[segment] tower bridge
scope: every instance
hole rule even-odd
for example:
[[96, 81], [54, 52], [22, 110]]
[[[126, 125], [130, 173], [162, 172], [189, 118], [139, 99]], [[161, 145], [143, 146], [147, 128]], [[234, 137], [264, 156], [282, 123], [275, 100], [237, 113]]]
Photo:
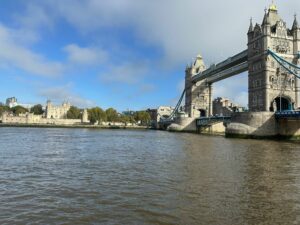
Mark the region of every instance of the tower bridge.
[[[290, 29], [279, 14], [276, 5], [272, 3], [269, 9], [265, 9], [265, 14], [261, 24], [253, 24], [251, 19], [247, 35], [248, 40], [247, 49], [217, 64], [214, 64], [207, 68], [201, 55], [198, 55], [193, 63], [187, 66], [185, 72], [185, 112], [188, 116], [187, 123], [182, 123], [183, 119], [176, 121], [182, 125], [194, 123], [197, 119], [211, 117], [213, 116], [212, 105], [213, 83], [217, 82], [239, 74], [243, 72], [248, 72], [248, 100], [249, 112], [245, 113], [237, 113], [232, 116], [232, 120], [226, 130], [229, 133], [242, 133], [254, 135], [275, 135], [286, 129], [281, 129], [278, 124], [283, 124], [287, 125], [289, 121], [283, 123], [277, 122], [286, 116], [284, 113], [280, 115], [280, 112], [290, 111], [300, 109], [300, 67], [298, 66], [300, 61], [300, 28], [295, 14], [292, 27]], [[296, 129], [300, 136], [300, 119], [298, 119], [296, 128], [293, 125], [293, 132]], [[293, 113], [292, 117], [288, 114], [290, 118], [300, 117], [300, 113]], [[180, 100], [175, 109], [178, 110], [183, 96]], [[196, 122], [201, 124], [201, 120]]]
[[215, 65], [215, 64], [206, 69], [202, 56], [198, 55], [194, 63], [187, 67], [185, 73], [185, 89], [186, 93], [185, 100], [185, 109], [189, 117], [205, 117], [213, 115], [212, 108], [212, 103], [213, 83], [220, 81], [239, 74], [248, 71], [248, 103], [250, 112], [272, 112], [280, 110], [290, 110], [300, 108], [300, 80], [295, 78], [296, 73], [292, 73], [282, 64], [289, 63], [297, 67], [299, 63], [300, 39], [300, 28], [296, 16], [295, 17], [292, 27], [288, 28], [286, 24], [279, 15], [276, 5], [272, 4], [265, 13], [262, 23], [253, 25], [251, 20], [247, 35], [248, 39], [247, 49]]

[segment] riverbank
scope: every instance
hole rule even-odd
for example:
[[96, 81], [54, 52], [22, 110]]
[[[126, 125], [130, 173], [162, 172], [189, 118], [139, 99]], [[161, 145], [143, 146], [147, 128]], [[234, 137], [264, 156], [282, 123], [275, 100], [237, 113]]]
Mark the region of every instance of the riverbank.
[[46, 124], [6, 124], [0, 123], [0, 128], [3, 127], [18, 127], [27, 128], [25, 127], [34, 128], [77, 128], [100, 129], [124, 129], [141, 130], [145, 130], [150, 129], [149, 127], [145, 126], [126, 126], [106, 125], [64, 125]]

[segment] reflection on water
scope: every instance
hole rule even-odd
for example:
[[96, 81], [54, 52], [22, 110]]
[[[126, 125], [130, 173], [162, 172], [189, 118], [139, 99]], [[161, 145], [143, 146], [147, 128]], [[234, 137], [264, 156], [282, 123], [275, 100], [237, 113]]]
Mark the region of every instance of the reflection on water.
[[214, 137], [153, 131], [98, 130], [78, 129], [50, 129], [0, 128], [0, 224], [150, 224], [300, 224], [300, 145], [296, 143], [269, 141], [226, 139], [222, 137]]

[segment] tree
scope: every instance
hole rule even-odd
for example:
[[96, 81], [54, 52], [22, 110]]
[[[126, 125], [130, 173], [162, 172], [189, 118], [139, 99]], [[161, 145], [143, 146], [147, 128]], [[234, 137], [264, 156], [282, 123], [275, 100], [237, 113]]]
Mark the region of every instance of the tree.
[[30, 110], [31, 113], [34, 113], [34, 115], [41, 115], [45, 112], [44, 111], [41, 104], [36, 104], [38, 105], [34, 105]]
[[23, 114], [29, 111], [28, 110], [28, 109], [25, 108], [21, 106], [16, 106], [12, 108], [11, 107], [12, 112], [16, 115]]
[[81, 110], [78, 108], [74, 106], [71, 106], [67, 113], [67, 119], [80, 119], [81, 117]]
[[119, 121], [119, 118], [118, 113], [115, 109], [111, 108], [108, 108], [106, 111], [107, 121], [111, 122], [115, 122]]
[[0, 116], [2, 116], [3, 112], [9, 112], [12, 110], [7, 106], [0, 106]]
[[149, 113], [145, 111], [137, 111], [134, 116], [134, 119], [137, 121], [141, 121], [139, 122], [143, 125], [149, 125], [150, 121], [151, 121], [151, 117]]
[[119, 121], [123, 123], [125, 123], [125, 124], [130, 122], [130, 116], [122, 114], [123, 115], [120, 115]]
[[104, 110], [98, 107], [94, 107], [96, 108], [92, 108], [88, 110], [88, 112], [90, 123], [94, 124], [94, 123], [98, 121], [98, 123], [103, 122], [107, 120], [106, 114]]

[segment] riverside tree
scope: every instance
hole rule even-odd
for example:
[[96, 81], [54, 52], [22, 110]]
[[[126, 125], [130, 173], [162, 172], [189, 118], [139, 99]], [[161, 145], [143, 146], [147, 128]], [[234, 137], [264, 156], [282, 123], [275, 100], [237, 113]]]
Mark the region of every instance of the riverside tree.
[[119, 116], [117, 111], [116, 110], [112, 108], [108, 108], [105, 112], [107, 117], [107, 121], [111, 122], [115, 122], [119, 121]]
[[11, 109], [7, 106], [0, 106], [0, 116], [2, 116], [3, 112], [11, 112]]
[[91, 123], [93, 124], [97, 122], [98, 120], [98, 123], [103, 122], [105, 122], [107, 119], [106, 114], [104, 110], [98, 107], [94, 107], [96, 108], [92, 108], [88, 110], [88, 114], [90, 122]]
[[16, 115], [22, 114], [28, 112], [28, 109], [25, 108], [19, 105], [17, 106], [16, 106], [12, 108], [11, 109], [12, 112]]
[[136, 122], [141, 121], [139, 122], [143, 125], [149, 125], [151, 120], [151, 117], [149, 113], [145, 111], [137, 111], [136, 113], [135, 111], [134, 117], [135, 121], [138, 121]]
[[38, 105], [34, 105], [30, 110], [31, 113], [34, 113], [34, 115], [41, 115], [45, 112], [44, 111], [41, 104], [36, 104]]
[[71, 106], [67, 113], [67, 119], [80, 119], [81, 117], [81, 110], [78, 108], [74, 106]]

